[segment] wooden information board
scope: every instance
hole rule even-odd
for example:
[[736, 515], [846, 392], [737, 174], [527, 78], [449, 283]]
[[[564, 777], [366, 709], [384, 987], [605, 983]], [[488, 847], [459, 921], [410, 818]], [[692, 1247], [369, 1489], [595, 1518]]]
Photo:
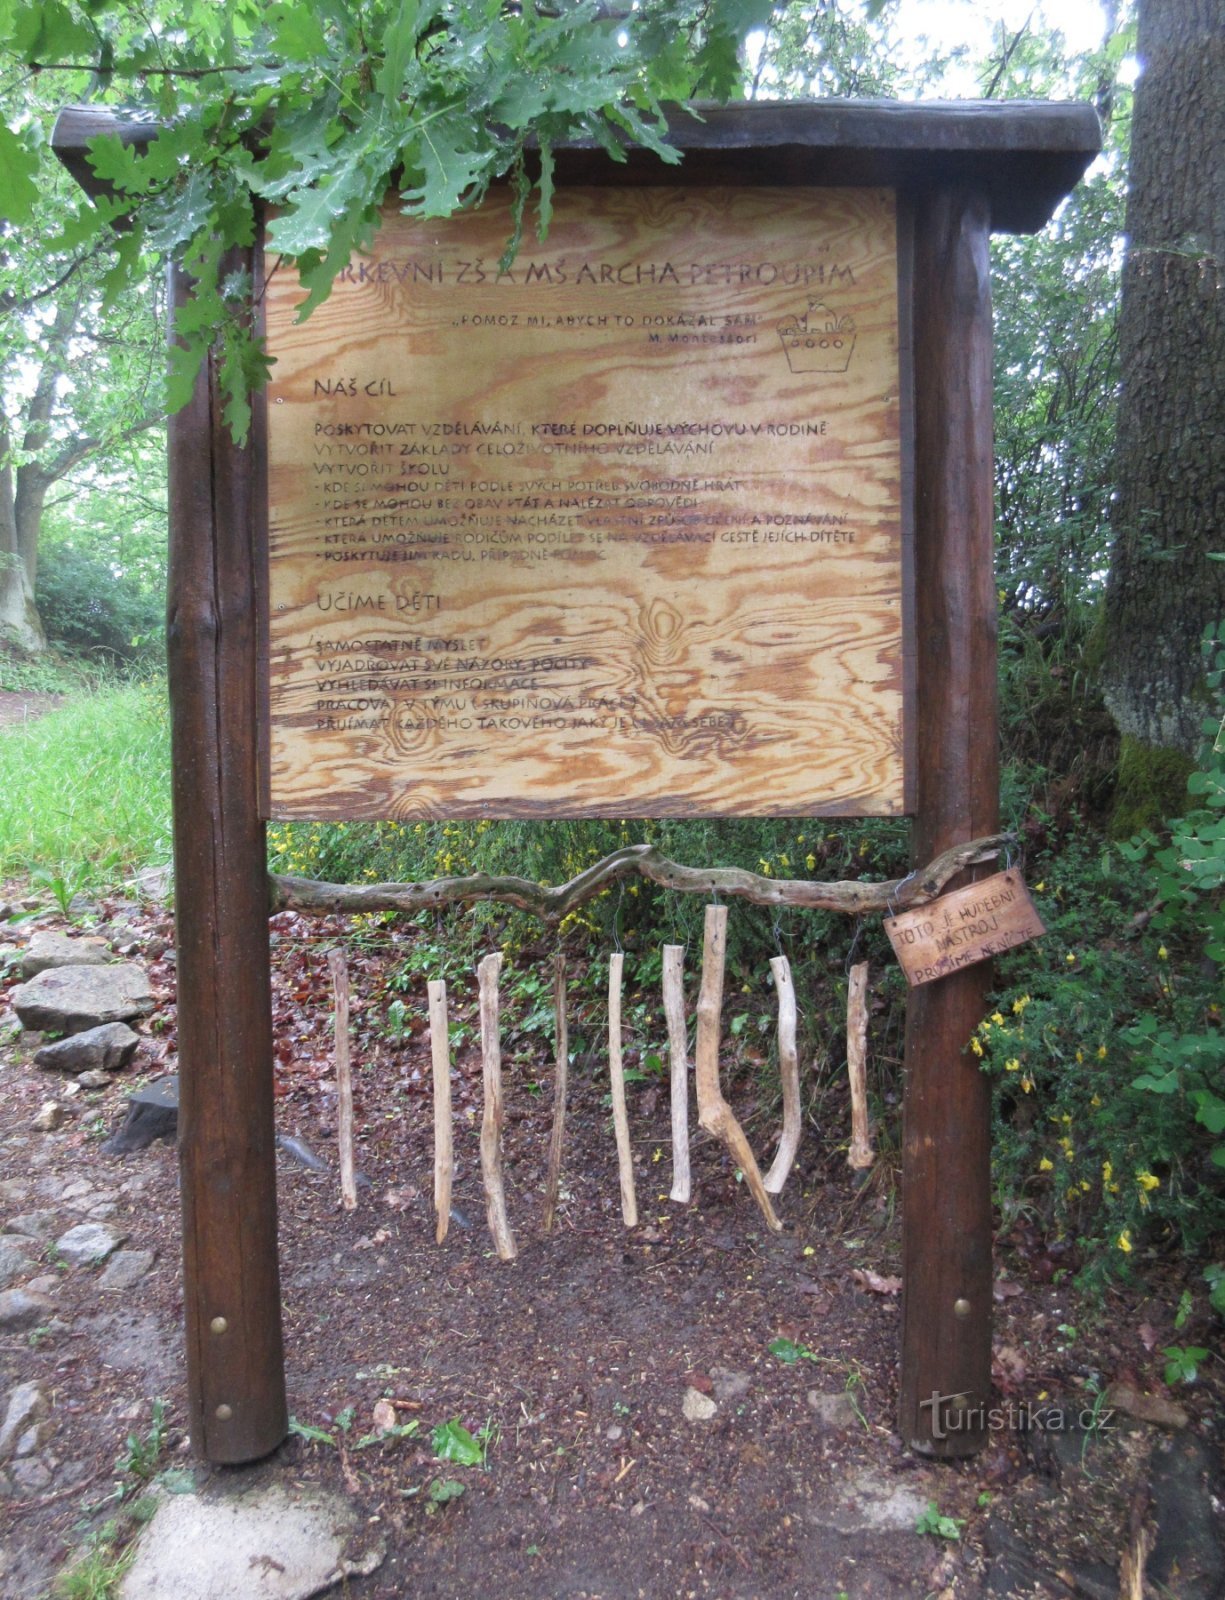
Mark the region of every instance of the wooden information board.
[[582, 189], [561, 190], [545, 245], [528, 236], [508, 272], [497, 270], [511, 227], [506, 196], [446, 222], [414, 222], [389, 209], [370, 255], [355, 259], [306, 326], [294, 322], [304, 292], [287, 269], [269, 273], [265, 318], [274, 367], [269, 393], [270, 569], [269, 596], [270, 816], [281, 818], [712, 814], [894, 814], [904, 810], [904, 514], [897, 224], [893, 191], [881, 189]]

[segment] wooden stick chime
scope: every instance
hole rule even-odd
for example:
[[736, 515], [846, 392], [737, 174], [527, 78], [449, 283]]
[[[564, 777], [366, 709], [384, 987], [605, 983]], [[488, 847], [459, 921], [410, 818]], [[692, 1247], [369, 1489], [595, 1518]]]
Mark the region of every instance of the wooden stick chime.
[[847, 1061], [852, 1113], [852, 1133], [847, 1159], [852, 1169], [863, 1170], [871, 1167], [874, 1162], [868, 1111], [866, 1062], [868, 1021], [867, 990], [869, 963], [861, 962], [852, 966], [849, 977], [847, 1012]]
[[336, 1069], [338, 1102], [337, 1121], [342, 1207], [347, 1211], [355, 1210], [357, 1204], [354, 1147], [353, 1103], [349, 1035], [350, 1005], [347, 961], [342, 949], [334, 948], [328, 951], [328, 963], [333, 984], [335, 1009], [334, 1026], [334, 1052]]
[[555, 1022], [555, 1072], [553, 1118], [548, 1159], [543, 1227], [546, 1233], [551, 1231], [554, 1224], [560, 1193], [560, 1178], [563, 1152], [569, 1057], [566, 993], [566, 963], [564, 955], [559, 952], [554, 959], [553, 995]]
[[781, 1223], [775, 1213], [747, 1138], [722, 1093], [718, 1066], [726, 945], [727, 907], [708, 904], [705, 914], [703, 970], [697, 1010], [697, 1039], [695, 1055], [695, 1076], [699, 1125], [726, 1144], [771, 1230], [781, 1231]]
[[479, 964], [478, 975], [484, 1097], [484, 1108], [480, 1139], [481, 1166], [486, 1196], [488, 1224], [499, 1259], [506, 1261], [516, 1259], [517, 1249], [506, 1211], [502, 1164], [502, 1133], [504, 1113], [499, 1024], [500, 1016], [498, 978], [503, 961], [501, 953], [487, 955]]
[[[722, 1091], [718, 1066], [726, 950], [727, 908], [710, 904], [706, 909], [701, 987], [698, 1001], [695, 1082], [699, 1125], [726, 1145], [770, 1229], [782, 1229], [770, 1197], [781, 1192], [794, 1165], [802, 1132], [797, 1037], [797, 1004], [789, 961], [780, 954], [770, 964], [778, 1002], [778, 1044], [784, 1120], [774, 1161], [764, 1180], [750, 1144]], [[499, 975], [503, 957], [492, 953], [478, 967], [484, 1097], [480, 1150], [489, 1228], [499, 1258], [513, 1261], [517, 1252], [506, 1209], [501, 1147], [504, 1110], [499, 1031]], [[689, 1203], [691, 1195], [688, 1095], [689, 1064], [683, 990], [684, 946], [666, 945], [663, 950], [663, 1001], [669, 1037], [673, 1168], [672, 1201]], [[447, 1237], [453, 1173], [450, 1061], [445, 982], [433, 981], [428, 985], [434, 1086], [436, 1239], [440, 1245]], [[615, 952], [609, 963], [609, 1072], [624, 1226], [636, 1227], [638, 1216], [622, 1051], [623, 953]], [[852, 1136], [847, 1161], [857, 1169], [874, 1163], [866, 1096], [867, 962], [852, 967], [848, 992], [847, 1052], [852, 1104]], [[542, 1220], [545, 1233], [554, 1228], [559, 1201], [568, 1087], [569, 1052], [565, 957], [559, 953], [554, 957], [555, 1069], [553, 1113]], [[341, 953], [330, 955], [337, 988], [338, 1078], [343, 1059], [347, 1086], [347, 982]], [[346, 1092], [350, 1174], [352, 1126], [351, 1089], [341, 1089], [343, 1138]], [[345, 1007], [345, 1045], [340, 1047], [342, 987]], [[346, 1169], [342, 1143], [342, 1185]]]
[[688, 1108], [689, 1065], [683, 991], [684, 946], [666, 945], [663, 951], [662, 983], [663, 1001], [669, 1036], [673, 1181], [670, 1195], [671, 1201], [686, 1204], [691, 1200], [691, 1183]]
[[449, 1026], [446, 985], [444, 980], [431, 980], [428, 984], [428, 994], [434, 1100], [434, 1153], [435, 1157], [434, 1200], [436, 1219], [436, 1243], [444, 1243], [449, 1227], [454, 1166], [450, 1074]]

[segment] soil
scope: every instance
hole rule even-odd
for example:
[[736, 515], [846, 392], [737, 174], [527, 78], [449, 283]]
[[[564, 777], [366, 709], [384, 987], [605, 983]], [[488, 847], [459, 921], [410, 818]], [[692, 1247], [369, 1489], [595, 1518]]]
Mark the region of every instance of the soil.
[[[898, 1175], [887, 1152], [862, 1184], [845, 1167], [846, 1126], [809, 1127], [780, 1208], [786, 1231], [770, 1235], [719, 1144], [694, 1138], [694, 1203], [671, 1203], [668, 1093], [642, 1046], [629, 1099], [641, 1225], [623, 1227], [597, 1004], [580, 973], [572, 981], [572, 1077], [562, 1203], [550, 1236], [540, 1226], [552, 1093], [549, 1029], [532, 1027], [531, 1006], [509, 1007], [503, 1045], [508, 1109], [503, 1158], [518, 1260], [498, 1263], [485, 1225], [478, 1153], [481, 1083], [474, 980], [451, 983], [451, 1018], [467, 1027], [453, 1058], [457, 1175], [449, 1237], [433, 1242], [431, 1086], [423, 972], [398, 994], [409, 937], [371, 923], [351, 945], [360, 1191], [355, 1212], [339, 1208], [327, 954], [343, 924], [288, 915], [273, 919], [279, 1127], [326, 1163], [320, 1174], [283, 1149], [277, 1157], [288, 1398], [298, 1429], [266, 1464], [246, 1469], [193, 1468], [201, 1486], [262, 1476], [327, 1485], [351, 1497], [387, 1544], [380, 1569], [347, 1585], [354, 1600], [504, 1596], [509, 1600], [871, 1600], [1101, 1593], [1144, 1514], [1146, 1470], [1170, 1435], [1124, 1418], [1066, 1439], [1055, 1417], [1092, 1423], [1096, 1386], [1117, 1378], [1160, 1392], [1161, 1345], [1212, 1342], [1204, 1326], [1173, 1324], [1194, 1269], [1153, 1253], [1131, 1287], [1079, 1305], [1066, 1268], [1031, 1224], [997, 1241], [996, 1407], [988, 1448], [964, 1463], [933, 1464], [904, 1453], [893, 1430], [900, 1317]], [[111, 900], [94, 917], [121, 952], [147, 965], [159, 1004], [131, 1070], [110, 1087], [69, 1097], [30, 1061], [35, 1039], [11, 1035], [0, 1056], [0, 1220], [47, 1208], [58, 1230], [99, 1215], [157, 1260], [134, 1292], [108, 1297], [95, 1267], [63, 1268], [48, 1243], [32, 1270], [56, 1275], [53, 1315], [31, 1332], [0, 1334], [0, 1394], [32, 1378], [44, 1388], [54, 1417], [42, 1489], [8, 1488], [5, 1595], [37, 1597], [136, 1480], [155, 1396], [167, 1404], [158, 1468], [194, 1464], [185, 1435], [176, 1153], [163, 1143], [126, 1158], [102, 1156], [99, 1136], [121, 1122], [131, 1082], [175, 1066], [173, 924], [164, 907]], [[725, 1087], [757, 1151], [770, 1156], [778, 1112], [766, 1073], [729, 1035]], [[1217, 1447], [1221, 1393], [1212, 1373], [1179, 1393], [1193, 1435]], [[483, 1466], [437, 1459], [432, 1432], [454, 1418], [486, 1445]], [[39, 1104], [59, 1093], [68, 1115], [58, 1132], [31, 1131]], [[933, 1501], [960, 1537], [915, 1532], [914, 1520]], [[391, 1400], [400, 1432], [371, 1441], [378, 1401]], [[548, 950], [516, 952], [514, 972], [548, 975]], [[809, 1397], [840, 1396], [840, 1426], [823, 1422]], [[712, 1416], [690, 1420], [691, 1392], [715, 1403]], [[388, 1004], [399, 996], [397, 1039], [388, 1038]]]
[[66, 696], [59, 694], [0, 690], [0, 729], [19, 725], [37, 718], [65, 703]]

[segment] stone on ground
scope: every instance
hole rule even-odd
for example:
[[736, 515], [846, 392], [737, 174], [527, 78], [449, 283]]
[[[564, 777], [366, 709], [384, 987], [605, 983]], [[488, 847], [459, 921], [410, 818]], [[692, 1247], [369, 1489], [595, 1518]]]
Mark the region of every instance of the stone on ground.
[[139, 1036], [123, 1022], [110, 1022], [72, 1035], [41, 1048], [34, 1056], [34, 1064], [38, 1067], [74, 1075], [89, 1073], [110, 1073], [120, 1070], [127, 1065], [140, 1042]]
[[105, 964], [110, 959], [106, 939], [90, 936], [75, 936], [56, 931], [41, 930], [33, 933], [22, 959], [23, 977], [28, 980], [46, 970], [74, 966], [96, 966]]
[[0, 1426], [0, 1461], [32, 1454], [39, 1448], [47, 1428], [48, 1404], [38, 1383], [32, 1381], [17, 1385], [9, 1393], [3, 1422]]
[[98, 1281], [99, 1291], [114, 1293], [126, 1292], [135, 1287], [152, 1267], [155, 1258], [153, 1250], [119, 1250], [111, 1257]]
[[112, 1255], [124, 1241], [125, 1236], [99, 1222], [86, 1222], [74, 1226], [56, 1240], [55, 1248], [70, 1265], [76, 1266], [100, 1263]]
[[104, 1154], [126, 1154], [146, 1148], [160, 1138], [174, 1139], [176, 1135], [179, 1098], [179, 1081], [177, 1075], [170, 1074], [149, 1084], [129, 1097], [128, 1109], [125, 1121], [100, 1148]]
[[348, 1548], [361, 1522], [345, 1498], [320, 1491], [291, 1492], [275, 1483], [233, 1496], [170, 1496], [162, 1500], [155, 1516], [140, 1535], [136, 1557], [119, 1590], [120, 1600], [265, 1600], [306, 1600], [348, 1576], [373, 1572], [383, 1558], [382, 1544], [367, 1538], [352, 1556]]
[[9, 1285], [18, 1277], [27, 1276], [33, 1271], [33, 1263], [13, 1238], [0, 1238], [0, 1288]]
[[29, 1287], [0, 1290], [0, 1331], [8, 1332], [29, 1330], [44, 1321], [53, 1308], [51, 1301], [41, 1294], [33, 1293]]
[[105, 966], [75, 966], [48, 969], [12, 991], [11, 1003], [24, 1028], [30, 1030], [74, 1034], [111, 1022], [121, 1022], [150, 1013], [155, 1007], [146, 972], [134, 963], [124, 963]]

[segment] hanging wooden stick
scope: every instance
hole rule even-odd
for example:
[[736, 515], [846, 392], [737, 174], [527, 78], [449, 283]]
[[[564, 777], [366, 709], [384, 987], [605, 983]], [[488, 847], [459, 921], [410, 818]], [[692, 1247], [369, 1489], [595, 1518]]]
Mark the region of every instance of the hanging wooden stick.
[[504, 1114], [500, 1051], [498, 978], [503, 959], [499, 952], [484, 957], [478, 968], [484, 1098], [480, 1148], [483, 1181], [486, 1192], [488, 1225], [500, 1260], [515, 1260], [517, 1250], [507, 1217], [503, 1181], [501, 1139]]
[[553, 1119], [548, 1158], [543, 1228], [546, 1233], [553, 1229], [559, 1197], [568, 1081], [568, 1030], [565, 956], [559, 951], [554, 957], [553, 990], [555, 1025], [555, 1073]]
[[617, 1148], [623, 1221], [627, 1228], [636, 1227], [638, 1220], [630, 1138], [625, 1097], [625, 1087], [622, 1058], [621, 1023], [621, 998], [624, 955], [618, 951], [610, 957], [609, 986], [609, 1039], [610, 1077], [614, 1123]]
[[801, 1136], [800, 1084], [796, 1043], [797, 1015], [796, 999], [788, 959], [781, 955], [771, 959], [770, 965], [778, 997], [778, 1049], [783, 1102], [783, 1127], [777, 1152], [772, 1166], [764, 1181], [766, 1192], [777, 1195], [781, 1193], [795, 1159]]
[[334, 1040], [338, 1101], [338, 1137], [342, 1207], [347, 1211], [355, 1210], [357, 1203], [353, 1142], [353, 1105], [349, 1039], [349, 984], [346, 958], [342, 949], [334, 948], [327, 952], [335, 999]]
[[852, 1131], [847, 1160], [852, 1169], [862, 1170], [872, 1167], [874, 1160], [868, 1112], [866, 1058], [868, 1020], [867, 999], [868, 962], [861, 962], [852, 966], [849, 978], [847, 1012], [847, 1061], [852, 1113]]
[[428, 993], [434, 1097], [434, 1200], [436, 1215], [436, 1242], [441, 1245], [447, 1236], [450, 1215], [453, 1174], [453, 1143], [447, 994], [445, 980], [431, 980], [428, 984]]
[[705, 915], [703, 970], [697, 1010], [697, 1035], [695, 1057], [695, 1074], [699, 1125], [725, 1143], [734, 1161], [738, 1164], [768, 1226], [775, 1232], [782, 1229], [762, 1182], [760, 1172], [746, 1136], [721, 1091], [718, 1062], [726, 943], [727, 908], [708, 904]]
[[688, 1113], [688, 1084], [689, 1068], [683, 990], [684, 946], [666, 945], [663, 951], [663, 1001], [668, 1028], [671, 1078], [671, 1114], [673, 1181], [670, 1197], [674, 1202], [687, 1203], [691, 1200], [691, 1182]]

